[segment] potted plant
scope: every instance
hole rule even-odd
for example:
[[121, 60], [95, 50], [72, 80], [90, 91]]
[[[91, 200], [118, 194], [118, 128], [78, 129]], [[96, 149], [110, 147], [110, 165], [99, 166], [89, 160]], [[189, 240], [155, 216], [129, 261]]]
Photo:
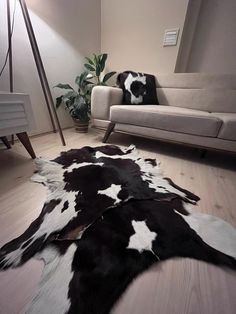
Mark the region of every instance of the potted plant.
[[87, 63], [83, 64], [86, 70], [76, 77], [75, 82], [78, 86], [77, 90], [68, 84], [59, 83], [55, 87], [66, 90], [66, 92], [60, 96], [56, 98], [56, 108], [59, 108], [62, 103], [65, 108], [70, 114], [74, 121], [76, 130], [81, 133], [87, 132], [91, 113], [91, 94], [93, 86], [103, 85], [107, 85], [107, 81], [117, 72], [112, 72], [106, 73], [103, 77], [103, 71], [104, 71], [107, 58], [107, 54], [102, 54], [98, 55], [94, 54], [92, 58], [87, 58], [86, 56]]

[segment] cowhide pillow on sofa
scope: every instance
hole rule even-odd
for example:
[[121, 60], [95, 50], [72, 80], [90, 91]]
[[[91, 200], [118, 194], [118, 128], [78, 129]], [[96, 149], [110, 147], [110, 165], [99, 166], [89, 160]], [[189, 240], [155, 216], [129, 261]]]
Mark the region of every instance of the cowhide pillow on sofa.
[[156, 89], [155, 77], [153, 75], [130, 71], [126, 71], [119, 74], [117, 78], [117, 85], [122, 89], [124, 94], [123, 99], [124, 104], [158, 104]]

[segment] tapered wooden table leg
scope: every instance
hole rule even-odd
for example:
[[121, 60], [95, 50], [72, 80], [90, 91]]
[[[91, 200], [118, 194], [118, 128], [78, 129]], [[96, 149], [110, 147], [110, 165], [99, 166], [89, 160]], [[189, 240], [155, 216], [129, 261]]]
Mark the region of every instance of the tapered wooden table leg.
[[18, 138], [23, 145], [26, 149], [32, 158], [33, 159], [37, 158], [36, 157], [35, 153], [32, 146], [29, 138], [26, 132], [24, 132], [16, 134]]
[[9, 149], [11, 148], [11, 146], [6, 136], [2, 136], [4, 137], [1, 137], [1, 139], [5, 146]]

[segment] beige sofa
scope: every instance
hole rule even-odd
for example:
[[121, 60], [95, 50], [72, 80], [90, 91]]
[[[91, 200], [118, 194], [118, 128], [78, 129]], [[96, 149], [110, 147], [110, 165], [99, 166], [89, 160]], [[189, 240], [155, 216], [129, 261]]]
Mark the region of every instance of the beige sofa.
[[107, 129], [104, 139], [105, 143], [112, 131], [126, 133], [149, 138], [171, 141], [207, 148], [236, 152], [236, 75], [215, 75], [191, 73], [178, 74], [158, 75], [156, 77], [157, 94], [160, 105], [126, 105], [122, 104], [123, 93], [120, 88], [99, 86], [94, 88], [92, 94], [92, 117], [93, 125], [98, 128]]

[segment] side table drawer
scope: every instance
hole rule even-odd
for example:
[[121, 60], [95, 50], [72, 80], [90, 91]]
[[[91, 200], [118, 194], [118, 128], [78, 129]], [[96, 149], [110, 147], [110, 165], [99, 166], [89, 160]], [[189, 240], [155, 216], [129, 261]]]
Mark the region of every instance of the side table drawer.
[[0, 129], [13, 127], [20, 126], [24, 126], [28, 124], [27, 119], [27, 117], [24, 108], [24, 103], [22, 102], [15, 102], [13, 101], [8, 103], [0, 101]]
[[0, 136], [5, 136], [22, 132], [27, 132], [35, 128], [35, 123], [30, 100], [29, 95], [24, 94], [10, 93], [2, 93], [0, 96]]

